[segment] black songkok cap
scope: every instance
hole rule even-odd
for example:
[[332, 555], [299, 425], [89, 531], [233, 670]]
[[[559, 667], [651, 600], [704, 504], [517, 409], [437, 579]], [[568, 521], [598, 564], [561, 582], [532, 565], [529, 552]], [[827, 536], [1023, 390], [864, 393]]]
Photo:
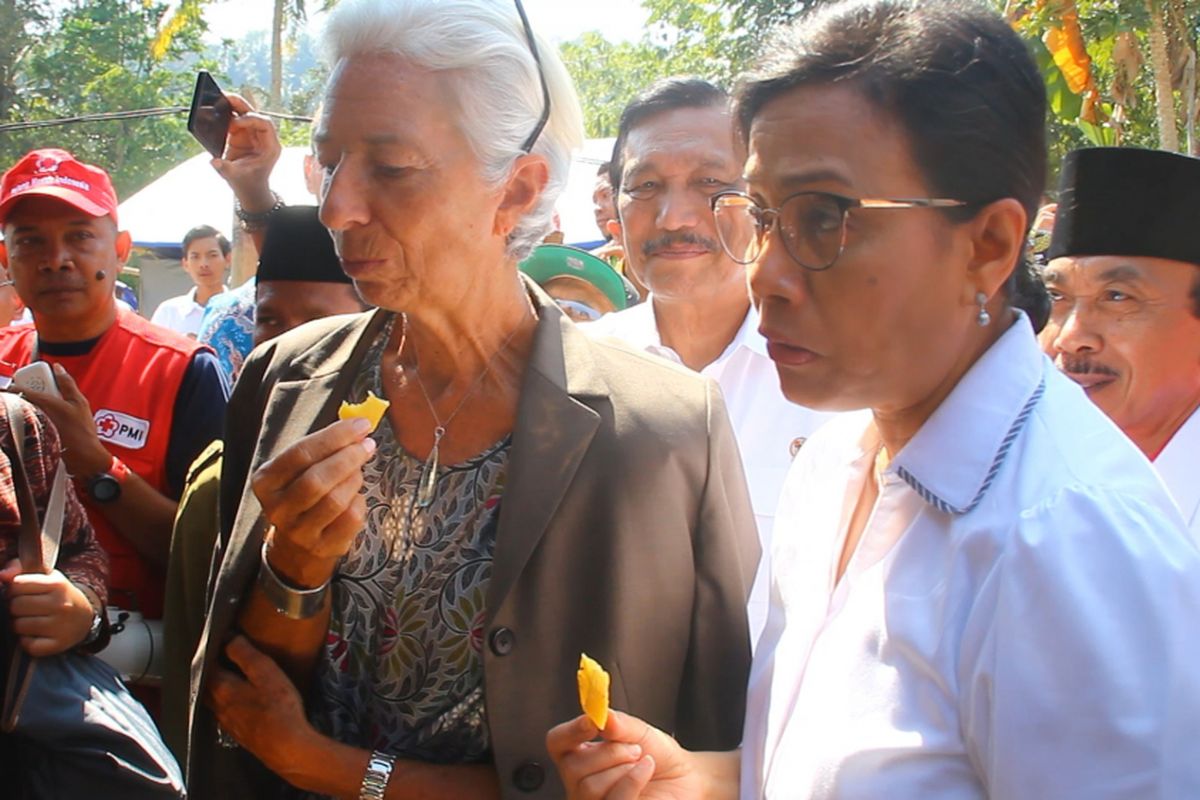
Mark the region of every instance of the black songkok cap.
[[1050, 259], [1067, 256], [1112, 255], [1152, 257], [1200, 264], [1200, 159], [1164, 151], [1130, 148], [1089, 148], [1070, 152], [1063, 161], [1059, 187], [1059, 199], [1051, 243], [1046, 255]]
[[269, 216], [256, 276], [259, 281], [306, 281], [350, 284], [351, 280], [342, 270], [329, 232], [318, 219], [318, 209], [314, 206], [283, 206]]

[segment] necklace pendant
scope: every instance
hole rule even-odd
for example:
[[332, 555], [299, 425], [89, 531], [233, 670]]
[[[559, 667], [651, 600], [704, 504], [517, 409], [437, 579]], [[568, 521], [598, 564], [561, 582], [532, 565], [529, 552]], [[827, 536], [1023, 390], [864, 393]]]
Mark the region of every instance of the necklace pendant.
[[428, 457], [423, 466], [419, 483], [417, 497], [417, 507], [424, 510], [433, 504], [439, 462], [439, 448], [440, 442], [445, 430], [439, 426], [434, 432], [434, 442]]

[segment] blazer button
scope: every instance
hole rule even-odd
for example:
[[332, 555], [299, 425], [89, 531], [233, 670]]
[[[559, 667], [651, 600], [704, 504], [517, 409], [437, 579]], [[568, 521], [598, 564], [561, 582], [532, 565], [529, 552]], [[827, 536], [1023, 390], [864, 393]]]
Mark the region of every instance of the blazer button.
[[511, 653], [515, 645], [515, 635], [513, 631], [506, 627], [497, 627], [491, 633], [489, 639], [490, 647], [493, 653], [498, 656], [505, 656]]
[[526, 792], [535, 792], [544, 785], [545, 775], [544, 769], [538, 762], [528, 761], [517, 767], [513, 774], [513, 784], [520, 790]]

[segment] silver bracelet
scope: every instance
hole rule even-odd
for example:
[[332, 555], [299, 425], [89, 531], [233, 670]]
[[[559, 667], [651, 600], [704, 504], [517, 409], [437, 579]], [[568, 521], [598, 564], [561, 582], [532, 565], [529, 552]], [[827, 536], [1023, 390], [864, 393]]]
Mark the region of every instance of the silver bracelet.
[[359, 800], [384, 800], [385, 793], [393, 768], [396, 757], [379, 751], [374, 751], [371, 755], [360, 788]]
[[302, 620], [311, 618], [321, 611], [330, 583], [328, 580], [320, 586], [310, 589], [301, 589], [288, 583], [278, 576], [270, 566], [267, 555], [269, 537], [264, 537], [261, 553], [258, 583], [264, 594], [280, 614], [292, 620]]

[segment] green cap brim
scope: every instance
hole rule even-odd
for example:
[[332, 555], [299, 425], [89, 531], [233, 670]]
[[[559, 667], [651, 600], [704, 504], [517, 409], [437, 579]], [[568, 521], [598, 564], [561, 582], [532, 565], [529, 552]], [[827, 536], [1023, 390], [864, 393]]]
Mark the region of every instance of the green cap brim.
[[623, 310], [628, 306], [624, 285], [619, 274], [605, 261], [585, 251], [569, 246], [553, 244], [543, 244], [538, 246], [528, 258], [520, 264], [520, 270], [541, 285], [556, 277], [567, 275], [586, 280], [600, 290], [613, 305], [616, 310]]

